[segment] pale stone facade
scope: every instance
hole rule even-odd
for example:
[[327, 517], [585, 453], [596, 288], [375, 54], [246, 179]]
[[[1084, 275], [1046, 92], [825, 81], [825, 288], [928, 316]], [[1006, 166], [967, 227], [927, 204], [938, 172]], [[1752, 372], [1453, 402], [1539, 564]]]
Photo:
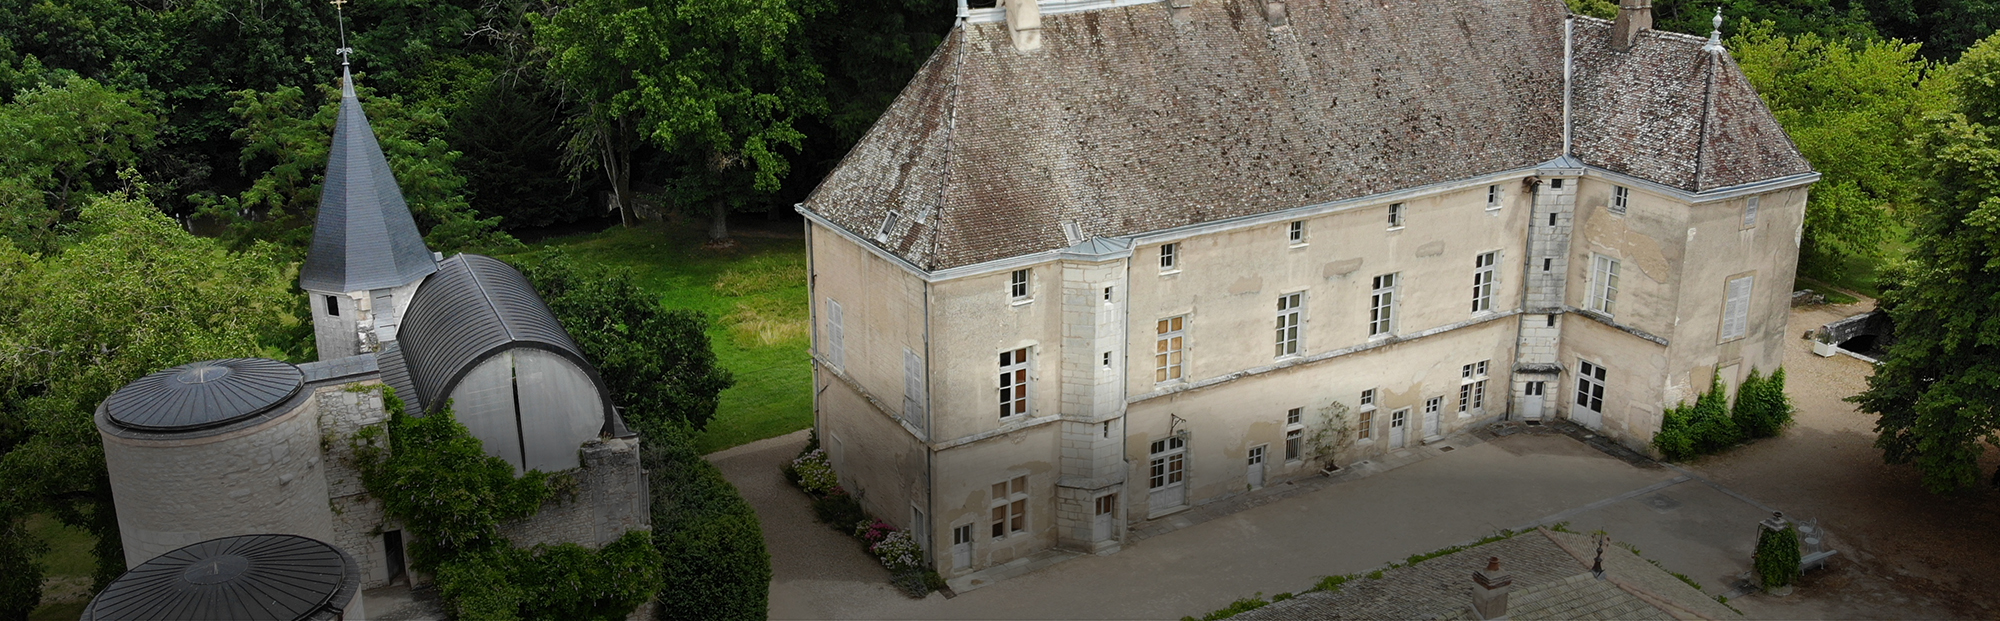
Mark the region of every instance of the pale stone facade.
[[[872, 514], [915, 532], [947, 578], [1009, 563], [1051, 549], [1115, 552], [1130, 525], [1319, 470], [1309, 457], [1322, 412], [1344, 405], [1351, 428], [1334, 463], [1352, 463], [1505, 419], [1568, 418], [1643, 451], [1668, 407], [1699, 392], [1714, 372], [1727, 383], [1778, 364], [1810, 172], [1727, 56], [1693, 38], [1645, 30], [1614, 51], [1609, 22], [1564, 17], [1559, 3], [1532, 1], [1379, 8], [1416, 37], [1465, 38], [1471, 58], [1411, 69], [1409, 56], [1346, 58], [1361, 67], [1319, 68], [1294, 45], [1323, 31], [1358, 38], [1385, 36], [1355, 24], [1372, 5], [1320, 12], [1339, 1], [1292, 3], [1285, 19], [1248, 24], [1227, 0], [1180, 5], [1070, 4], [1037, 20], [1035, 48], [973, 11], [869, 135], [799, 210], [808, 220], [817, 432], [844, 484]], [[1415, 120], [1374, 85], [1343, 80], [1375, 62], [1429, 93], [1464, 92], [1463, 109]], [[1157, 120], [1205, 105], [1197, 91], [1241, 107], [1272, 101], [1278, 112]], [[1498, 117], [1520, 119], [1520, 132], [1457, 145]], [[1396, 133], [1420, 137], [1382, 149], [1339, 137]], [[1527, 62], [1533, 82], [1465, 66]], [[1487, 12], [1518, 10], [1533, 27], [1523, 34]], [[1104, 66], [1134, 67], [1150, 51], [1168, 71], [1112, 71]], [[1314, 147], [1309, 133], [1345, 123], [1356, 128]], [[1478, 106], [1491, 108], [1442, 130], [1437, 123]], [[1172, 107], [1146, 108], [1155, 91], [1174, 93]], [[1472, 94], [1522, 87], [1518, 101]]]

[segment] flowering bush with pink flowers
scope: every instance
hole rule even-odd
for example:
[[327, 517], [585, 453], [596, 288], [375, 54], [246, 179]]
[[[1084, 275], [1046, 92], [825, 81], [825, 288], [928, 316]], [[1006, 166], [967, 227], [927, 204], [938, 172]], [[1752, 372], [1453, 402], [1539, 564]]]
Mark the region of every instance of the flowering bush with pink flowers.
[[830, 495], [838, 489], [838, 475], [828, 461], [823, 449], [816, 448], [794, 460], [792, 465], [797, 474], [800, 487], [808, 493], [819, 496]]
[[882, 541], [885, 537], [898, 530], [892, 525], [878, 519], [876, 520], [863, 520], [857, 523], [856, 528], [853, 534], [871, 546]]
[[907, 531], [891, 530], [879, 541], [873, 544], [869, 548], [891, 572], [898, 572], [921, 569], [924, 554], [920, 545]]

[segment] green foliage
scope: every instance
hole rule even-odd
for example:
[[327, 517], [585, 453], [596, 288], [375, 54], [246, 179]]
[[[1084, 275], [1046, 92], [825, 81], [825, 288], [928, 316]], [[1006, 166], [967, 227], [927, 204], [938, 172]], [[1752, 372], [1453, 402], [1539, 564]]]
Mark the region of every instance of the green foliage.
[[1615, 18], [1619, 9], [1618, 3], [1610, 0], [1565, 0], [1567, 6], [1571, 13], [1610, 20]]
[[1767, 591], [1792, 584], [1801, 574], [1801, 550], [1796, 528], [1788, 522], [1782, 530], [1772, 530], [1760, 527], [1758, 540], [1753, 555], [1754, 568], [1763, 588]]
[[1769, 377], [1763, 377], [1754, 366], [1737, 389], [1736, 400], [1731, 415], [1734, 424], [1748, 439], [1775, 437], [1793, 418], [1793, 408], [1788, 395], [1784, 391], [1785, 372], [1782, 366]]
[[94, 81], [73, 76], [57, 84], [43, 84], [20, 92], [11, 102], [0, 106], [0, 144], [9, 145], [0, 152], [0, 235], [31, 251], [52, 251], [60, 226], [75, 220], [81, 195], [113, 186], [117, 172], [136, 163], [144, 151], [152, 146], [159, 122], [138, 93], [113, 89]]
[[1918, 201], [1926, 184], [1922, 155], [1910, 137], [1920, 133], [1925, 117], [1946, 107], [1949, 96], [1926, 79], [1933, 65], [1918, 55], [1918, 44], [1878, 40], [1847, 40], [1808, 33], [1788, 37], [1771, 22], [1752, 23], [1729, 40], [1729, 47], [1745, 73], [1799, 149], [1823, 177], [1810, 194], [1801, 249], [1802, 272], [1833, 278], [1850, 258], [1877, 258], [1895, 230], [1891, 222]]
[[850, 525], [866, 519], [866, 514], [857, 499], [843, 491], [837, 491], [833, 493], [812, 498], [811, 505], [818, 520], [831, 526], [838, 530], [844, 530], [843, 525]]
[[1878, 415], [1876, 445], [1888, 463], [1914, 463], [1927, 490], [1942, 493], [1971, 486], [1979, 479], [1979, 461], [1989, 443], [2000, 442], [2000, 140], [2000, 48], [2000, 35], [1978, 43], [1944, 77], [1958, 100], [1955, 113], [1934, 117], [1935, 128], [1923, 143], [1935, 184], [1916, 214], [1909, 262], [1894, 272], [1895, 287], [1885, 288], [1879, 305], [1893, 318], [1898, 336], [1862, 394], [1850, 398], [1861, 410]]
[[91, 417], [96, 405], [116, 389], [148, 373], [196, 360], [259, 355], [264, 336], [284, 328], [293, 296], [290, 276], [261, 247], [242, 254], [228, 251], [212, 240], [192, 236], [154, 209], [138, 186], [134, 192], [95, 197], [85, 204], [74, 227], [51, 254], [29, 254], [0, 238], [0, 437], [0, 522], [31, 512], [48, 512], [66, 524], [88, 528], [95, 537], [99, 586], [123, 572], [125, 566], [99, 438]]
[[1314, 586], [1310, 591], [1338, 592], [1344, 584], [1353, 580], [1361, 578], [1361, 574], [1347, 574], [1343, 575], [1331, 575], [1322, 577]]
[[[1236, 600], [1226, 607], [1209, 613], [1199, 618], [1198, 621], [1216, 621], [1229, 618], [1235, 615], [1263, 607], [1272, 603], [1261, 598], [1261, 592], [1252, 597]], [[1197, 617], [1185, 616], [1182, 621], [1196, 621]]]
[[0, 514], [0, 568], [7, 568], [0, 575], [0, 619], [24, 619], [39, 606], [42, 596], [42, 583], [46, 569], [37, 559], [47, 545], [27, 532], [24, 516]]
[[658, 593], [658, 619], [762, 619], [766, 616], [771, 575], [770, 560], [755, 512], [713, 465], [694, 450], [686, 433], [676, 432], [646, 438], [642, 456], [650, 476], [654, 543], [663, 558], [664, 588]]
[[572, 337], [578, 342], [611, 388], [613, 401], [622, 405], [626, 421], [648, 436], [665, 434], [669, 426], [684, 425], [700, 431], [714, 416], [721, 393], [735, 382], [729, 372], [718, 365], [707, 334], [708, 318], [696, 311], [666, 309], [657, 298], [639, 289], [630, 270], [583, 266], [559, 252], [508, 258], [527, 276]]
[[1690, 406], [1684, 402], [1666, 410], [1664, 414], [1661, 429], [1653, 437], [1653, 446], [1672, 461], [1716, 452], [1742, 441], [1745, 437], [1730, 414], [1727, 391], [1718, 375], [1713, 375], [1710, 388], [1698, 396], [1696, 403]]

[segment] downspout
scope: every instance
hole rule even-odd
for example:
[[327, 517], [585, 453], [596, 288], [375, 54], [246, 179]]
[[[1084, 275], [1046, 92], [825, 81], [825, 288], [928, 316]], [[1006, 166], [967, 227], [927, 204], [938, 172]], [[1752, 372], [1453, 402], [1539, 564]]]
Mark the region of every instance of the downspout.
[[[934, 550], [939, 539], [939, 532], [934, 527], [938, 522], [935, 507], [935, 460], [936, 452], [931, 442], [934, 432], [935, 420], [932, 395], [932, 382], [933, 354], [931, 338], [931, 300], [934, 284], [923, 280], [924, 297], [923, 316], [923, 337], [924, 359], [923, 365], [925, 433], [922, 443], [926, 454], [926, 467], [924, 480], [925, 502], [925, 519], [931, 523], [923, 526], [930, 541], [925, 544], [925, 550]], [[932, 554], [933, 571], [939, 564], [939, 555]]]
[[[808, 251], [806, 257], [809, 277], [808, 281], [809, 357], [813, 362], [815, 372], [813, 379], [814, 386], [812, 406], [814, 438], [824, 437], [824, 431], [820, 418], [819, 398], [823, 388], [816, 385], [819, 381], [818, 362], [816, 355], [816, 347], [820, 343], [818, 331], [818, 306], [816, 302], [816, 265], [813, 259], [814, 237], [812, 220], [807, 219], [803, 222]], [[796, 210], [804, 209], [801, 203], [794, 206]]]

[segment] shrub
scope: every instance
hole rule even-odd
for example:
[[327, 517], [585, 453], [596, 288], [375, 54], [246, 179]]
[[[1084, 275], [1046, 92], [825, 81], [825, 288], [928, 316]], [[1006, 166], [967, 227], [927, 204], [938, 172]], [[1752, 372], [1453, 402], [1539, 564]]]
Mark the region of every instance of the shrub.
[[[1231, 617], [1238, 614], [1266, 606], [1271, 602], [1261, 599], [1261, 592], [1255, 596], [1236, 600], [1226, 607], [1212, 612], [1200, 617], [1198, 621], [1217, 621]], [[1197, 621], [1194, 616], [1183, 617], [1183, 621]]]
[[900, 571], [908, 569], [920, 569], [924, 558], [924, 553], [919, 543], [906, 531], [892, 531], [869, 548], [885, 566], [894, 571]]
[[1738, 390], [1732, 417], [1736, 425], [1747, 436], [1753, 438], [1774, 437], [1793, 420], [1793, 408], [1784, 390], [1785, 370], [1781, 367], [1768, 377], [1762, 377], [1754, 367]]
[[794, 460], [791, 464], [792, 469], [797, 473], [799, 487], [808, 493], [817, 496], [828, 495], [838, 488], [838, 475], [829, 463], [823, 450], [815, 449], [814, 450]]
[[889, 535], [897, 531], [894, 526], [878, 519], [873, 521], [865, 520], [859, 521], [853, 534], [871, 546], [882, 541]]
[[[1709, 389], [1699, 395], [1693, 406], [1683, 402], [1664, 411], [1661, 428], [1652, 440], [1653, 447], [1670, 460], [1679, 460], [1719, 451], [1744, 440], [1744, 433], [1731, 413], [1725, 388], [1718, 375], [1713, 375]], [[1759, 386], [1767, 385], [1760, 380]]]
[[839, 530], [847, 531], [842, 525], [852, 524], [865, 520], [867, 516], [856, 499], [836, 487], [833, 492], [825, 496], [814, 498], [812, 504], [817, 519]]
[[1781, 531], [1762, 527], [1753, 557], [1754, 566], [1765, 590], [1771, 590], [1792, 584], [1800, 575], [1801, 552], [1796, 527], [1788, 522]]
[[650, 474], [654, 545], [664, 557], [663, 576], [666, 586], [658, 594], [657, 619], [761, 619], [766, 616], [771, 569], [770, 560], [755, 512], [713, 465], [701, 457], [684, 431], [645, 438], [645, 467]]
[[925, 571], [920, 568], [905, 568], [892, 572], [891, 582], [908, 596], [912, 598], [923, 598], [931, 591]]
[[1697, 455], [1691, 420], [1692, 415], [1691, 408], [1684, 401], [1664, 411], [1661, 428], [1654, 436], [1652, 442], [1653, 447], [1668, 459], [1676, 461], [1683, 460]]

